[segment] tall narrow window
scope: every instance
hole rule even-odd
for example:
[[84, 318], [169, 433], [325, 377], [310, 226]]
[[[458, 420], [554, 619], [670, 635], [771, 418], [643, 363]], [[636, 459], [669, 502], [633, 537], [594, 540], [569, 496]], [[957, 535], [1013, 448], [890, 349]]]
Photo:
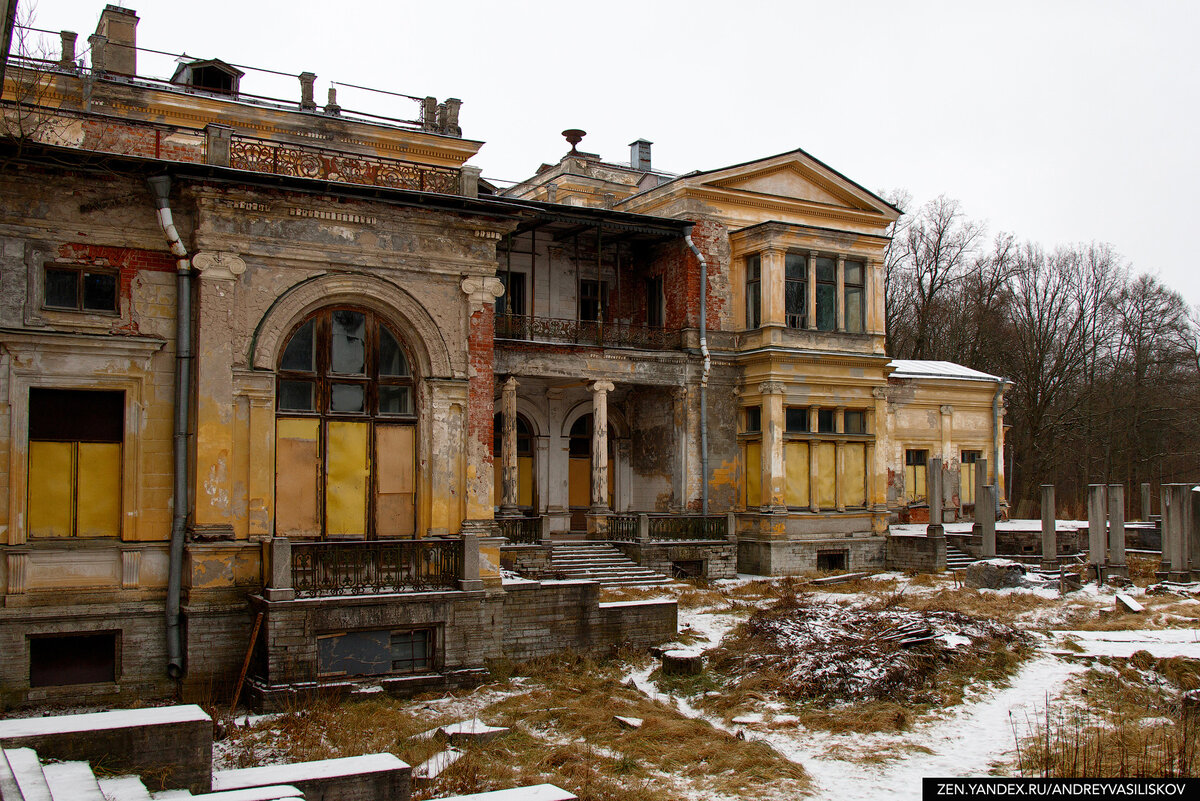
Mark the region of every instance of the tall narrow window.
[[748, 433], [761, 432], [761, 406], [751, 406], [745, 408], [745, 426], [744, 431]]
[[788, 433], [808, 433], [810, 428], [809, 423], [809, 409], [806, 407], [788, 407], [785, 412], [785, 431]]
[[597, 281], [593, 279], [581, 279], [579, 283], [580, 296], [579, 309], [579, 320], [584, 321], [601, 321], [607, 312], [608, 306], [608, 283], [604, 281]]
[[757, 255], [747, 257], [746, 264], [746, 328], [753, 329], [760, 327], [761, 323], [761, 258]]
[[904, 487], [905, 499], [907, 503], [924, 502], [927, 498], [927, 463], [928, 451], [923, 449], [910, 449], [905, 451], [905, 471], [904, 475], [905, 483]]
[[120, 535], [121, 501], [121, 456], [123, 439], [124, 393], [120, 391], [67, 390], [32, 388], [29, 394], [28, 530], [31, 537], [116, 537]]
[[847, 410], [844, 414], [844, 432], [848, 434], [866, 434], [866, 412], [859, 410]]
[[525, 273], [502, 271], [497, 273], [498, 278], [504, 286], [505, 292], [495, 300], [495, 314], [500, 315], [526, 315], [526, 278]]
[[864, 329], [864, 286], [865, 266], [863, 262], [857, 261], [844, 261], [844, 316], [845, 330], [850, 333], [862, 333]]
[[818, 330], [827, 331], [833, 331], [836, 327], [836, 304], [837, 300], [836, 283], [836, 260], [826, 257], [817, 257], [816, 262], [816, 326]]
[[786, 324], [788, 328], [802, 329], [807, 326], [807, 278], [808, 268], [806, 255], [788, 253], [785, 258], [786, 287], [785, 304]]
[[646, 324], [650, 327], [662, 327], [664, 323], [664, 304], [665, 298], [663, 288], [663, 276], [653, 276], [645, 279], [646, 301]]
[[975, 504], [976, 467], [978, 462], [982, 457], [982, 450], [962, 450], [961, 455], [960, 484], [960, 500], [962, 504]]

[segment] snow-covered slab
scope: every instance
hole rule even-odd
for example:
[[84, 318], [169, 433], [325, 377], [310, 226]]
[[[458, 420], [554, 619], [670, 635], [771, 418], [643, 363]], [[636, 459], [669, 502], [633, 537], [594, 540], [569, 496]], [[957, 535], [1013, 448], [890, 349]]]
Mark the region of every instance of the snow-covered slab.
[[413, 772], [413, 779], [418, 782], [429, 781], [439, 776], [447, 769], [461, 758], [465, 752], [454, 748], [450, 748], [435, 754], [415, 768]]
[[156, 793], [152, 796], [155, 801], [303, 801], [303, 794], [297, 787], [286, 785], [270, 786], [194, 795], [185, 790], [173, 790]]
[[153, 801], [151, 796], [140, 777], [132, 775], [126, 775], [99, 779], [99, 784], [102, 792], [108, 801]]
[[1101, 631], [1053, 631], [1054, 635], [1071, 641], [1084, 650], [1073, 653], [1079, 656], [1097, 656], [1128, 657], [1140, 650], [1145, 650], [1156, 658], [1180, 657], [1200, 658], [1200, 629], [1170, 629], [1165, 630]]
[[613, 719], [623, 728], [628, 729], [640, 729], [644, 722], [642, 718], [617, 715], [614, 715]]
[[998, 376], [991, 375], [959, 364], [947, 361], [895, 359], [887, 364], [893, 371], [888, 378], [933, 378], [938, 379], [983, 381], [991, 383], [995, 383], [1001, 380]]
[[15, 783], [19, 789], [18, 797], [26, 801], [51, 801], [52, 797], [36, 752], [32, 749], [26, 748], [5, 749], [4, 755], [12, 772]]
[[443, 799], [443, 801], [577, 801], [577, 796], [552, 784], [542, 784], [531, 786], [476, 794], [456, 796]]
[[598, 607], [602, 609], [636, 607], [634, 606], [674, 605], [678, 602], [673, 598], [664, 597], [662, 598], [609, 602], [599, 603]]
[[1144, 611], [1144, 607], [1130, 596], [1123, 593], [1116, 593], [1116, 601], [1118, 608], [1122, 608], [1134, 613], [1139, 613]]
[[357, 756], [296, 763], [219, 771], [213, 772], [212, 787], [213, 791], [222, 791], [276, 785], [287, 785], [340, 776], [353, 776], [409, 769], [409, 765], [389, 752]]
[[150, 726], [204, 721], [211, 724], [211, 718], [196, 704], [129, 710], [116, 710], [104, 712], [44, 717], [0, 720], [0, 739], [36, 736], [61, 733]]
[[439, 731], [451, 742], [456, 744], [462, 742], [484, 742], [512, 732], [510, 728], [493, 726], [484, 723], [476, 718], [440, 727]]
[[48, 764], [43, 766], [43, 773], [53, 799], [71, 799], [71, 801], [105, 801], [96, 778], [87, 762], [72, 761]]

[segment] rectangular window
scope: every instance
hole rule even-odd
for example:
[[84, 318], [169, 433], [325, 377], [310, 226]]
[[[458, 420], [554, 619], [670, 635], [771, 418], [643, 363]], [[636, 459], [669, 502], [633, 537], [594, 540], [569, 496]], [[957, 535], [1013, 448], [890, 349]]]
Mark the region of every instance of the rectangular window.
[[982, 457], [982, 450], [962, 450], [961, 455], [960, 486], [960, 503], [965, 504], [975, 504], [976, 464]]
[[50, 309], [113, 313], [118, 313], [118, 275], [114, 272], [82, 267], [56, 266], [46, 266], [44, 280], [44, 307]]
[[645, 279], [646, 307], [646, 325], [650, 327], [660, 327], [664, 326], [665, 308], [665, 298], [663, 288], [663, 276], [654, 276]]
[[515, 315], [526, 315], [526, 278], [525, 273], [502, 271], [496, 275], [504, 286], [504, 293], [495, 300], [495, 314], [500, 315], [510, 314]]
[[428, 628], [399, 632], [393, 632], [391, 637], [392, 672], [410, 673], [425, 672], [433, 669], [434, 643], [434, 630]]
[[745, 432], [761, 432], [761, 407], [757, 406], [746, 407], [745, 414]]
[[761, 258], [757, 255], [747, 257], [746, 264], [746, 329], [754, 329], [760, 327], [761, 323]]
[[579, 283], [580, 292], [579, 319], [583, 321], [600, 321], [608, 308], [608, 283], [604, 281], [597, 282], [593, 279], [581, 279]]
[[852, 333], [862, 333], [864, 329], [864, 286], [865, 266], [863, 262], [857, 261], [844, 261], [844, 322], [846, 331]]
[[849, 410], [844, 413], [844, 431], [848, 434], [866, 434], [866, 414], [862, 411], [851, 411]]
[[62, 636], [36, 635], [29, 638], [30, 654], [29, 670], [30, 687], [41, 687], [116, 682], [117, 642], [118, 634], [114, 632], [75, 634]]
[[809, 432], [809, 410], [805, 407], [788, 407], [785, 413], [785, 429], [787, 433], [805, 433]]
[[32, 537], [115, 537], [120, 535], [122, 452], [124, 413], [124, 393], [120, 391], [70, 390], [34, 388], [30, 390], [29, 403], [28, 530]]
[[817, 417], [818, 421], [818, 433], [835, 433], [835, 411], [832, 409], [819, 409]]
[[927, 463], [928, 451], [923, 449], [910, 449], [905, 451], [905, 499], [907, 503], [924, 502], [927, 498]]
[[785, 256], [785, 317], [787, 328], [802, 329], [807, 327], [807, 304], [808, 268], [807, 257], [803, 255], [790, 253]]
[[818, 330], [827, 331], [833, 331], [836, 327], [836, 262], [833, 258], [825, 257], [816, 257], [816, 326]]

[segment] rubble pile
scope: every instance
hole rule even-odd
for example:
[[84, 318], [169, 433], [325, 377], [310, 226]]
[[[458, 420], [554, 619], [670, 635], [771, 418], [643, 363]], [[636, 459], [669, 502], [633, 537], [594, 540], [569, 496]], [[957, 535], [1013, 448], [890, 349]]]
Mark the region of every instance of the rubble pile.
[[923, 612], [894, 607], [875, 607], [814, 600], [802, 596], [783, 599], [773, 607], [754, 614], [739, 634], [709, 656], [714, 669], [734, 677], [768, 674], [777, 677], [776, 691], [785, 697], [829, 703], [872, 700], [898, 700], [921, 701], [920, 692], [935, 683], [939, 667], [981, 656], [995, 649], [1022, 645], [1027, 635], [1012, 627], [954, 612]]

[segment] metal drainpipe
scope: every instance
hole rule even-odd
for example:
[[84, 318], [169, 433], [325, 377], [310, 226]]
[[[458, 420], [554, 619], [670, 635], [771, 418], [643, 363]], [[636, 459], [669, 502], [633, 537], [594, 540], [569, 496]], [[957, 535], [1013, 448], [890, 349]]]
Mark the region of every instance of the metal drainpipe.
[[[996, 421], [999, 414], [999, 404], [1006, 387], [1011, 383], [1001, 377], [997, 382], [997, 386], [993, 398], [992, 410], [993, 440], [993, 466], [998, 480], [1002, 468], [999, 439], [1002, 423], [998, 426]], [[1007, 501], [1007, 482], [1009, 478], [1006, 474], [1004, 485], [1004, 495], [1003, 499], [997, 494], [997, 503]], [[996, 486], [998, 494], [1000, 485], [997, 479]]]
[[703, 254], [695, 245], [691, 235], [692, 227], [688, 227], [685, 236], [685, 242], [700, 262], [700, 285], [699, 298], [700, 304], [699, 321], [700, 348], [703, 359], [702, 375], [700, 385], [701, 464], [702, 478], [701, 486], [702, 504], [702, 513], [707, 515], [709, 510], [708, 487], [708, 433], [706, 392], [711, 363], [706, 334], [706, 308], [707, 262]]
[[183, 654], [180, 623], [180, 606], [184, 541], [188, 502], [188, 483], [187, 438], [188, 434], [191, 366], [191, 267], [187, 252], [175, 227], [169, 205], [170, 176], [149, 177], [148, 182], [154, 194], [158, 218], [172, 254], [177, 257], [176, 359], [175, 372], [173, 457], [174, 461], [173, 518], [169, 554], [169, 569], [166, 608], [167, 651], [168, 655], [167, 674], [174, 680], [183, 675]]

